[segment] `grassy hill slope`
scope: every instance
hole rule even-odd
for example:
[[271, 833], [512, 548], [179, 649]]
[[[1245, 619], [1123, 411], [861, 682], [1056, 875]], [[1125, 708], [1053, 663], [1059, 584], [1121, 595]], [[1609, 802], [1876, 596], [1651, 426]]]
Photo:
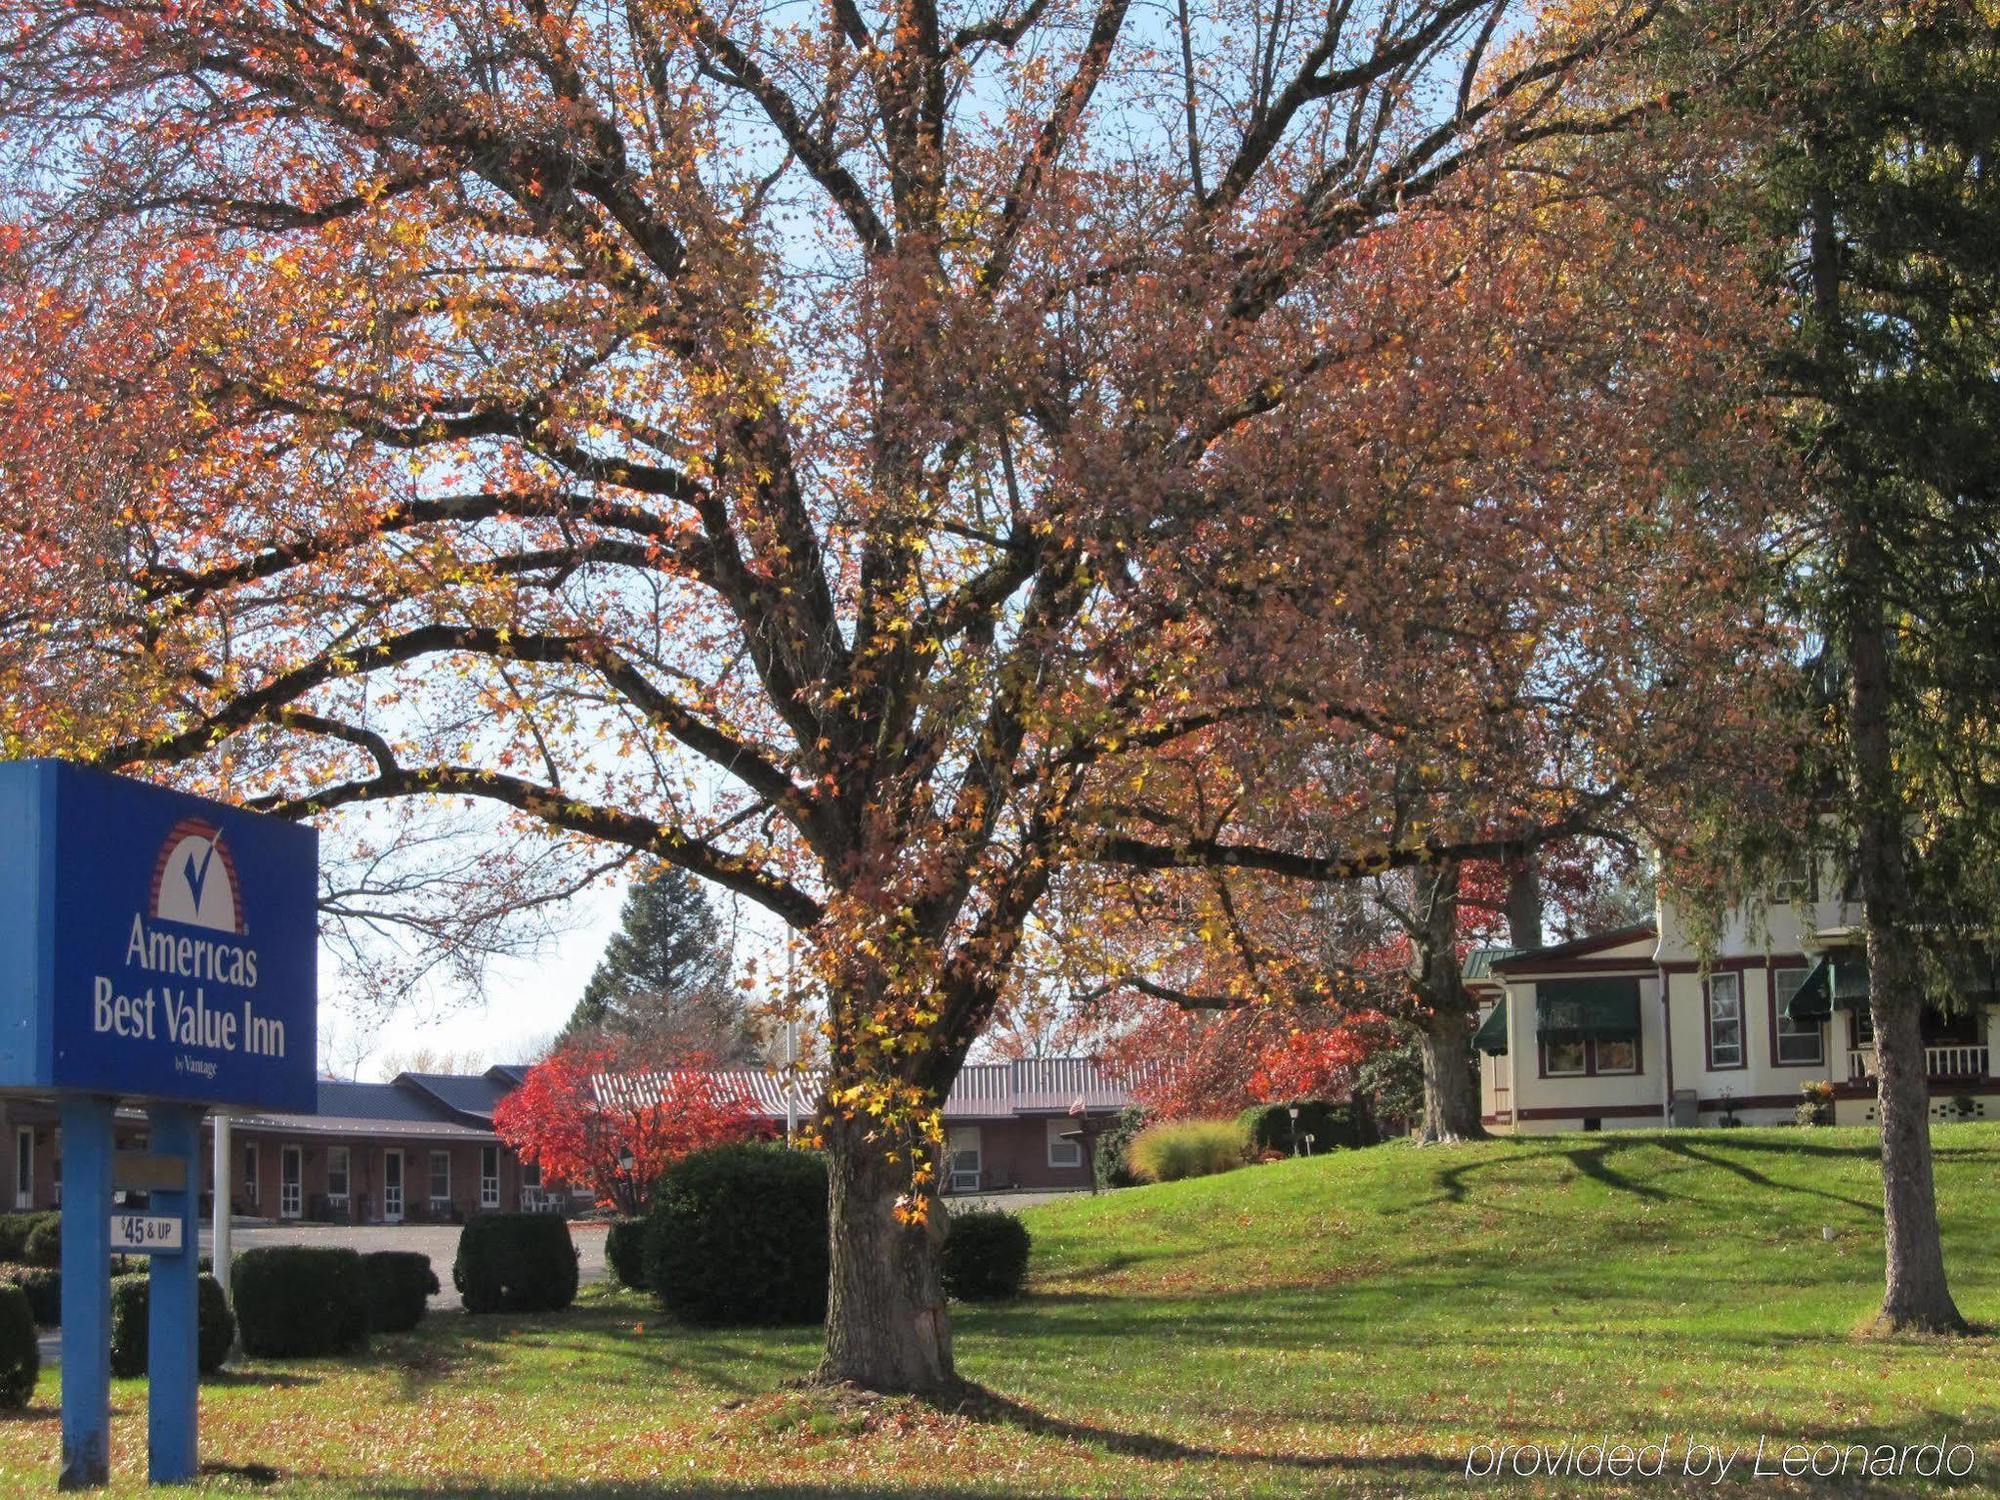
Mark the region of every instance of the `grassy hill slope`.
[[[1034, 1300], [963, 1322], [967, 1373], [1048, 1410], [1095, 1408], [1104, 1423], [1205, 1447], [1328, 1458], [1300, 1476], [1401, 1477], [1413, 1490], [1463, 1493], [1471, 1444], [1610, 1437], [1613, 1441], [1734, 1444], [1966, 1440], [1981, 1452], [1976, 1477], [2000, 1491], [2000, 1348], [1991, 1336], [1958, 1341], [1856, 1339], [1881, 1291], [1880, 1187], [1872, 1134], [1861, 1131], [1746, 1130], [1525, 1138], [1428, 1151], [1391, 1147], [1052, 1205], [1029, 1216], [1036, 1239]], [[1963, 1313], [1981, 1325], [2000, 1320], [2000, 1126], [1943, 1127], [1935, 1134], [1948, 1263]]]
[[[1749, 1472], [1759, 1437], [1773, 1467], [1786, 1443], [1970, 1444], [1975, 1468], [1951, 1493], [2000, 1495], [2000, 1342], [1988, 1334], [1952, 1341], [1856, 1339], [1880, 1289], [1879, 1177], [1865, 1132], [1749, 1131], [1561, 1137], [1426, 1150], [1394, 1146], [1036, 1207], [1026, 1215], [1035, 1239], [1030, 1295], [1013, 1305], [956, 1309], [959, 1366], [986, 1391], [960, 1411], [788, 1389], [814, 1365], [817, 1329], [707, 1331], [673, 1326], [639, 1293], [595, 1287], [565, 1313], [474, 1318], [444, 1313], [350, 1361], [245, 1362], [202, 1393], [203, 1456], [224, 1467], [211, 1486], [274, 1496], [635, 1500], [667, 1493], [750, 1497], [1161, 1495], [1902, 1495], [1934, 1488], [1910, 1477], [1773, 1478]], [[1981, 1324], [2000, 1324], [2000, 1125], [1941, 1128], [1936, 1137], [1948, 1258], [1962, 1309]], [[1476, 1445], [1566, 1441], [1668, 1445], [1664, 1477], [1495, 1479], [1465, 1471]], [[52, 1492], [58, 1446], [54, 1372], [44, 1372], [33, 1410], [0, 1421], [0, 1495]], [[144, 1383], [116, 1382], [113, 1494], [144, 1494]], [[1688, 1440], [1744, 1453], [1721, 1488], [1684, 1473]]]

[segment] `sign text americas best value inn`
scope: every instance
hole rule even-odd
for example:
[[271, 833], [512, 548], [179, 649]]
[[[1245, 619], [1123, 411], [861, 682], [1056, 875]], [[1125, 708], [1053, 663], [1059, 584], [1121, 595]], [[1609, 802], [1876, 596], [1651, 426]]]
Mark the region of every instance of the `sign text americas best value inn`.
[[0, 1087], [311, 1112], [316, 1098], [316, 831], [183, 794], [53, 761], [0, 763], [0, 936], [20, 959], [0, 970]]

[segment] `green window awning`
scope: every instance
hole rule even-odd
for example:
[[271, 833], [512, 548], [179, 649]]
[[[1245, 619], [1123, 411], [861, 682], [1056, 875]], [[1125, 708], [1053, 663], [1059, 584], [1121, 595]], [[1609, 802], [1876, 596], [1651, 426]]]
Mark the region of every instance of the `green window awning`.
[[1474, 1044], [1480, 1050], [1490, 1055], [1499, 1056], [1508, 1054], [1508, 1015], [1506, 998], [1502, 996], [1475, 1033]]
[[1807, 977], [1786, 1001], [1784, 1011], [1787, 1018], [1796, 1023], [1811, 1023], [1828, 1019], [1834, 1009], [1858, 1010], [1866, 1008], [1869, 998], [1868, 969], [1865, 955], [1857, 950], [1824, 957], [1812, 968]]
[[1831, 1012], [1831, 964], [1823, 958], [1811, 968], [1805, 979], [1784, 1002], [1784, 1016], [1795, 1024], [1811, 1024], [1829, 1019]]
[[1564, 1040], [1579, 1038], [1624, 1040], [1639, 1036], [1639, 981], [1632, 976], [1541, 981], [1536, 984], [1538, 1034], [1543, 1037]]

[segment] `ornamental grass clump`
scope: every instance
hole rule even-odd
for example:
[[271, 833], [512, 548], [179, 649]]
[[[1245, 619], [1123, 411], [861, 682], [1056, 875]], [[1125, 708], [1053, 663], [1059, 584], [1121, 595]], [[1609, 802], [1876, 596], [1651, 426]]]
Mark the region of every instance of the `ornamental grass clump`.
[[1132, 1175], [1142, 1182], [1167, 1182], [1230, 1171], [1245, 1163], [1249, 1135], [1240, 1120], [1190, 1120], [1153, 1125], [1135, 1137], [1128, 1152]]

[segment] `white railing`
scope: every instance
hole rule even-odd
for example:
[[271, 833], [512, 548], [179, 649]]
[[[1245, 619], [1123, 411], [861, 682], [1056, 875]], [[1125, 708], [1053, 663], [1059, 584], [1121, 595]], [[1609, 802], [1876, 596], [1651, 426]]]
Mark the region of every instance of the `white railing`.
[[[1976, 1044], [1953, 1044], [1926, 1048], [1926, 1073], [1932, 1079], [1979, 1078], [1988, 1077], [1989, 1055], [1987, 1046]], [[1863, 1082], [1875, 1076], [1875, 1049], [1871, 1046], [1850, 1050], [1848, 1054], [1848, 1081]]]

